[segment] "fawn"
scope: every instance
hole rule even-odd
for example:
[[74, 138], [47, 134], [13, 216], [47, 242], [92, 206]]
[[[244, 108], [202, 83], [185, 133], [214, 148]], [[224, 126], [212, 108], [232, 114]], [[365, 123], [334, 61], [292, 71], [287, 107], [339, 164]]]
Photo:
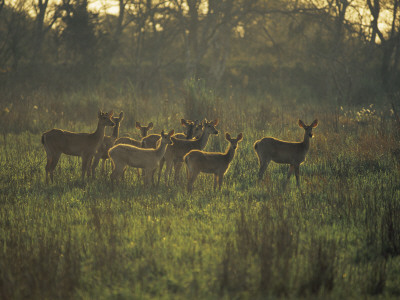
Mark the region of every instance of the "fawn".
[[[174, 165], [175, 173], [175, 182], [177, 182], [179, 174], [182, 164], [184, 156], [190, 151], [195, 149], [200, 150], [204, 149], [208, 141], [210, 134], [214, 134], [216, 135], [220, 132], [214, 127], [217, 126], [219, 121], [217, 119], [213, 121], [207, 121], [206, 118], [203, 122], [203, 127], [201, 136], [195, 140], [185, 140], [179, 139], [172, 137], [173, 145], [167, 147], [164, 157], [166, 164], [165, 176], [165, 180], [168, 184], [168, 178], [170, 174], [172, 169], [172, 165]], [[162, 172], [163, 162], [160, 163], [158, 178], [158, 183], [160, 182], [161, 172]]]
[[126, 144], [120, 144], [116, 145], [109, 150], [109, 155], [111, 159], [113, 167], [112, 173], [110, 177], [112, 182], [117, 181], [122, 177], [127, 165], [137, 168], [143, 168], [145, 175], [144, 181], [145, 185], [150, 183], [152, 180], [154, 172], [165, 153], [167, 145], [172, 145], [171, 136], [175, 133], [172, 129], [167, 135], [162, 131], [156, 148], [141, 148]]
[[105, 136], [103, 142], [98, 149], [94, 157], [91, 168], [93, 179], [95, 176], [95, 170], [100, 160], [101, 158], [102, 160], [102, 167], [101, 171], [103, 175], [104, 171], [105, 161], [109, 158], [108, 154], [108, 150], [112, 147], [118, 138], [119, 136], [119, 130], [120, 124], [124, 117], [124, 113], [121, 111], [119, 115], [119, 117], [114, 117], [114, 116], [111, 118], [114, 123], [113, 132], [111, 136]]
[[52, 129], [42, 134], [41, 141], [44, 146], [47, 156], [47, 163], [45, 168], [46, 172], [46, 182], [48, 185], [48, 177], [50, 173], [51, 182], [53, 183], [54, 171], [61, 155], [63, 153], [67, 155], [78, 156], [82, 156], [82, 174], [81, 172], [82, 181], [84, 182], [85, 173], [89, 171], [90, 163], [97, 150], [103, 142], [105, 131], [105, 126], [114, 126], [114, 123], [111, 118], [113, 115], [113, 111], [106, 113], [99, 111], [98, 114], [98, 123], [96, 131], [92, 133], [79, 133], [71, 132], [59, 129]]
[[299, 120], [299, 126], [305, 130], [304, 138], [302, 142], [289, 142], [280, 140], [270, 137], [266, 137], [259, 140], [254, 143], [254, 148], [258, 158], [260, 167], [258, 175], [259, 180], [261, 180], [271, 160], [280, 164], [289, 164], [290, 166], [285, 187], [294, 170], [298, 187], [300, 190], [299, 175], [299, 167], [302, 162], [305, 161], [305, 157], [310, 147], [310, 140], [313, 136], [312, 129], [318, 127], [318, 120], [316, 119], [309, 126], [305, 125], [303, 121]]
[[243, 138], [243, 134], [239, 133], [236, 139], [234, 138], [232, 139], [229, 133], [226, 133], [225, 137], [227, 141], [228, 140], [230, 144], [225, 152], [226, 153], [216, 152], [206, 152], [199, 150], [192, 150], [184, 156], [184, 160], [186, 164], [187, 168], [188, 181], [187, 186], [187, 191], [192, 192], [193, 188], [193, 184], [200, 172], [214, 174], [214, 190], [215, 192], [218, 182], [220, 191], [222, 185], [224, 176], [228, 170], [233, 159], [239, 142], [241, 142]]
[[[136, 140], [132, 138], [126, 137], [122, 137], [118, 139], [117, 139], [115, 143], [116, 145], [119, 144], [127, 144], [132, 145], [138, 147], [142, 147], [142, 141]], [[146, 126], [141, 126], [140, 122], [136, 122], [135, 124], [136, 128], [140, 131], [141, 137], [142, 138], [146, 137], [151, 129], [153, 129], [153, 123], [151, 122]]]

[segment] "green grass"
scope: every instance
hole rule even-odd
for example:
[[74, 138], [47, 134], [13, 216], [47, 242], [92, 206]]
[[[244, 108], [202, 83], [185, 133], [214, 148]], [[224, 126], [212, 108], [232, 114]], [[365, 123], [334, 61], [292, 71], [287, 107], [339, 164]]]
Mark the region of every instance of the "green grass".
[[[160, 186], [145, 188], [138, 179], [135, 170], [128, 170], [125, 182], [113, 191], [108, 176], [101, 176], [98, 168], [97, 179], [80, 184], [80, 158], [62, 156], [55, 177], [55, 183], [47, 186], [44, 180], [45, 152], [40, 142], [40, 133], [55, 126], [71, 130], [94, 131], [96, 113], [92, 106], [107, 107], [94, 96], [85, 110], [58, 118], [45, 111], [40, 104], [38, 109], [25, 108], [26, 118], [44, 120], [38, 123], [25, 122], [17, 128], [19, 114], [15, 105], [7, 115], [9, 126], [4, 128], [0, 156], [0, 297], [6, 299], [14, 298], [53, 299], [57, 298], [124, 299], [158, 299], [281, 298], [362, 298], [371, 297], [396, 298], [400, 296], [399, 280], [400, 272], [400, 191], [399, 164], [390, 152], [396, 144], [390, 120], [375, 119], [362, 126], [349, 116], [341, 115], [339, 121], [347, 126], [334, 133], [329, 106], [315, 106], [311, 112], [305, 106], [286, 110], [272, 103], [270, 115], [263, 119], [255, 107], [245, 108], [256, 99], [219, 100], [220, 107], [210, 119], [220, 116], [220, 136], [210, 138], [207, 150], [224, 150], [228, 143], [223, 138], [223, 132], [244, 133], [244, 139], [228, 172], [221, 192], [212, 192], [213, 178], [202, 174], [195, 183], [193, 194], [189, 195], [184, 191], [185, 181], [177, 185], [166, 186], [163, 180]], [[304, 131], [296, 125], [299, 116], [309, 123], [315, 116], [320, 119], [306, 162], [300, 167], [303, 195], [298, 191], [293, 177], [285, 191], [283, 187], [288, 166], [270, 163], [267, 180], [256, 182], [258, 167], [252, 144], [264, 136], [269, 135], [289, 140], [301, 140]], [[122, 96], [114, 110], [127, 113], [120, 130], [135, 135], [133, 115], [141, 122], [154, 121], [156, 126], [153, 132], [179, 127], [179, 102], [170, 105], [166, 116], [164, 107], [158, 107], [149, 99], [150, 108], [141, 114], [123, 108], [127, 100]], [[74, 111], [64, 101], [64, 111]], [[229, 100], [232, 113], [224, 110]], [[56, 116], [62, 114], [54, 107]], [[92, 116], [84, 121], [84, 114]]]

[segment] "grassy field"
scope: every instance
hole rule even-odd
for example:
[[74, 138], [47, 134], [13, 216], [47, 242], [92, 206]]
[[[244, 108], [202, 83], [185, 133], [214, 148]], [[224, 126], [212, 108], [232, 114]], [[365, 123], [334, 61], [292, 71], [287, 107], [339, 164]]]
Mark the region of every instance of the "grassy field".
[[[400, 185], [398, 157], [394, 154], [399, 146], [396, 126], [389, 106], [357, 108], [347, 107], [336, 109], [326, 104], [286, 101], [261, 96], [253, 97], [232, 92], [231, 96], [198, 97], [189, 91], [182, 97], [172, 96], [138, 98], [128, 91], [115, 91], [111, 96], [100, 93], [53, 95], [31, 94], [2, 107], [0, 169], [0, 298], [5, 299], [81, 299], [194, 299], [332, 298], [400, 297]], [[213, 193], [213, 176], [200, 175], [195, 183], [193, 194], [186, 194], [184, 175], [180, 184], [167, 186], [163, 180], [158, 187], [144, 188], [133, 169], [129, 169], [124, 183], [115, 190], [111, 188], [109, 176], [101, 176], [99, 167], [96, 180], [90, 180], [83, 186], [80, 180], [80, 159], [63, 155], [57, 168], [55, 183], [47, 186], [44, 179], [45, 152], [40, 142], [41, 132], [55, 127], [75, 131], [95, 131], [98, 108], [125, 112], [125, 118], [121, 125], [121, 135], [139, 136], [133, 122], [155, 122], [154, 132], [173, 129], [180, 131], [179, 118], [220, 118], [219, 135], [210, 137], [206, 150], [223, 151], [228, 145], [223, 133], [229, 131], [233, 136], [243, 131], [244, 137], [228, 172], [221, 192]], [[298, 190], [293, 176], [285, 191], [283, 186], [289, 166], [270, 163], [266, 180], [257, 183], [258, 162], [253, 149], [253, 143], [266, 135], [287, 140], [301, 141], [304, 131], [296, 125], [299, 118], [309, 124], [315, 118], [320, 119], [306, 161], [300, 168], [303, 196]]]

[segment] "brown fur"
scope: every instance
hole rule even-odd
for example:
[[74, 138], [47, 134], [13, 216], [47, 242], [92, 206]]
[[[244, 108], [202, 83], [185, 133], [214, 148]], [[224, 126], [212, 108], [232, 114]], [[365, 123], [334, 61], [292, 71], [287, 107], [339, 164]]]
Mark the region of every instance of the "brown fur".
[[95, 154], [91, 169], [93, 179], [95, 176], [95, 170], [101, 158], [102, 160], [102, 173], [104, 173], [105, 161], [109, 158], [108, 154], [108, 150], [114, 145], [119, 136], [119, 132], [120, 122], [123, 120], [124, 116], [123, 112], [120, 112], [119, 117], [112, 117], [112, 121], [113, 121], [115, 125], [114, 124], [113, 132], [111, 136], [105, 136], [103, 140], [103, 142]]
[[[190, 120], [181, 119], [181, 124], [185, 129], [185, 133], [178, 133], [173, 136], [180, 139], [192, 139], [194, 133], [198, 134], [199, 126], [197, 119], [195, 122], [194, 122]], [[159, 140], [160, 136], [161, 135], [156, 134], [152, 134], [142, 138], [142, 146], [145, 148], [155, 148], [158, 140]]]
[[174, 133], [172, 129], [168, 134], [161, 133], [161, 138], [156, 149], [149, 149], [141, 148], [125, 144], [120, 144], [113, 147], [109, 150], [109, 155], [112, 160], [113, 170], [111, 177], [112, 182], [117, 181], [122, 177], [127, 166], [131, 166], [137, 168], [142, 168], [145, 172], [145, 184], [149, 183], [159, 162], [164, 155], [168, 144], [172, 144], [171, 137]]
[[[115, 143], [116, 145], [119, 144], [128, 144], [137, 147], [143, 147], [143, 144], [141, 140], [136, 140], [132, 138], [126, 137], [122, 137], [118, 139], [117, 139]], [[137, 129], [139, 130], [142, 138], [146, 137], [148, 135], [148, 131], [150, 131], [153, 127], [153, 123], [151, 122], [146, 126], [141, 126], [140, 122], [136, 122], [135, 124]]]
[[[188, 152], [195, 149], [202, 150], [206, 145], [208, 141], [210, 134], [218, 134], [218, 130], [214, 127], [218, 125], [218, 119], [209, 122], [206, 120], [204, 120], [203, 125], [203, 130], [201, 135], [198, 139], [194, 140], [185, 140], [179, 139], [172, 137], [174, 143], [172, 146], [168, 146], [164, 157], [166, 164], [165, 177], [165, 181], [168, 182], [168, 177], [172, 169], [172, 165], [174, 165], [175, 173], [175, 182], [177, 182], [181, 165], [182, 167], [183, 158]], [[160, 165], [158, 177], [158, 182], [160, 182], [161, 173], [163, 165], [161, 161]]]
[[241, 132], [236, 139], [232, 139], [229, 133], [226, 133], [226, 138], [230, 144], [225, 153], [217, 152], [206, 152], [199, 150], [192, 150], [184, 156], [184, 160], [187, 166], [187, 170], [188, 178], [187, 189], [190, 193], [193, 189], [193, 184], [200, 172], [214, 174], [214, 190], [215, 192], [218, 182], [220, 191], [224, 176], [229, 168], [230, 164], [233, 159], [239, 142], [241, 142], [243, 138], [243, 134]]
[[314, 120], [312, 124], [308, 126], [304, 124], [305, 123], [299, 119], [299, 126], [305, 130], [304, 138], [302, 142], [289, 142], [280, 140], [270, 137], [266, 137], [255, 142], [254, 148], [258, 158], [260, 166], [258, 177], [261, 180], [271, 160], [280, 164], [289, 164], [290, 166], [287, 178], [288, 181], [294, 170], [295, 173], [297, 185], [300, 189], [299, 176], [299, 166], [304, 161], [310, 145], [310, 139], [312, 136], [312, 129], [318, 126], [318, 120]]
[[62, 153], [69, 155], [82, 157], [82, 181], [84, 181], [85, 174], [89, 169], [91, 161], [97, 150], [104, 141], [105, 126], [113, 126], [114, 124], [111, 118], [114, 112], [104, 113], [99, 111], [98, 116], [99, 121], [96, 131], [92, 133], [78, 133], [57, 129], [53, 129], [42, 134], [42, 142], [46, 151], [47, 157], [47, 163], [45, 168], [46, 172], [46, 183], [48, 183], [48, 175], [50, 175], [51, 180], [53, 183], [54, 170], [56, 167]]

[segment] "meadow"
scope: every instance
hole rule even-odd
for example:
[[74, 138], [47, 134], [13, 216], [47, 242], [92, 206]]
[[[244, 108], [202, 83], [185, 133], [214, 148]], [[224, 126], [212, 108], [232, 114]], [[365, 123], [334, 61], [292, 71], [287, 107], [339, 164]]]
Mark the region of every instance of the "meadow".
[[[286, 98], [277, 99], [263, 95], [249, 95], [231, 90], [223, 96], [194, 87], [179, 94], [137, 96], [134, 87], [122, 89], [106, 89], [97, 91], [54, 94], [32, 92], [1, 107], [0, 196], [0, 299], [199, 299], [332, 298], [400, 298], [400, 215], [399, 132], [389, 104], [340, 107], [328, 101]], [[168, 185], [162, 180], [159, 186], [145, 188], [133, 168], [128, 170], [125, 182], [113, 191], [109, 176], [112, 168], [107, 163], [107, 176], [101, 175], [98, 167], [96, 180], [90, 179], [82, 186], [80, 175], [80, 159], [63, 155], [57, 168], [54, 184], [45, 185], [46, 154], [40, 140], [42, 132], [55, 127], [73, 131], [91, 132], [96, 129], [98, 109], [124, 111], [125, 117], [121, 123], [120, 134], [138, 138], [135, 121], [154, 123], [153, 133], [174, 129], [180, 132], [180, 118], [219, 119], [219, 135], [210, 137], [206, 151], [224, 151], [228, 144], [224, 137], [225, 131], [234, 135], [243, 132], [244, 138], [227, 174], [221, 191], [213, 192], [213, 178], [209, 175], [199, 175], [191, 195], [185, 191], [185, 171], [181, 175], [181, 183]], [[255, 141], [265, 136], [271, 136], [290, 141], [302, 141], [304, 132], [298, 125], [298, 118], [310, 124], [317, 117], [319, 121], [306, 160], [300, 167], [300, 178], [303, 194], [298, 190], [293, 176], [287, 188], [283, 188], [288, 166], [271, 163], [267, 171], [268, 175], [262, 182], [257, 182], [258, 164], [253, 147]]]

